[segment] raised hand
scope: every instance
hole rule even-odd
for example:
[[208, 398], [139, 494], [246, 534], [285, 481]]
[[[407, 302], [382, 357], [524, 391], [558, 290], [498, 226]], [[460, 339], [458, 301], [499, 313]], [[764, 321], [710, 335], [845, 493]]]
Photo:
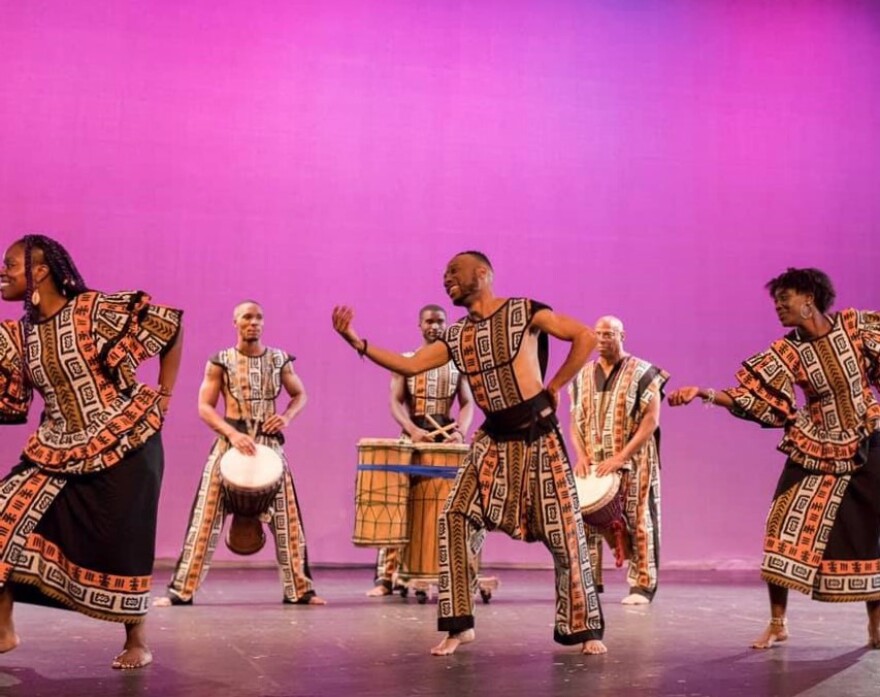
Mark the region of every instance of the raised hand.
[[332, 316], [332, 322], [335, 331], [341, 335], [349, 344], [353, 345], [357, 344], [360, 340], [358, 336], [354, 331], [351, 325], [354, 317], [354, 310], [346, 306], [336, 306], [333, 311]]

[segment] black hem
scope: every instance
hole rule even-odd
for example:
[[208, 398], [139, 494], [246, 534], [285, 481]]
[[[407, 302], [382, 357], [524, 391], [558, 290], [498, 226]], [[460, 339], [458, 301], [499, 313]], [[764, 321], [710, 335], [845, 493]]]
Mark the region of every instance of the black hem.
[[460, 633], [474, 628], [475, 624], [473, 615], [465, 615], [463, 616], [438, 618], [438, 630], [442, 632], [446, 632], [452, 635]]

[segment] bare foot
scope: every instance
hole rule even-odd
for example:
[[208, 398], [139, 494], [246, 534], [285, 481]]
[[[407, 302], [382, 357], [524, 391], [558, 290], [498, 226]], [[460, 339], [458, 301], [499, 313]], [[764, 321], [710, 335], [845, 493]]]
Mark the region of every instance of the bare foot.
[[452, 655], [460, 645], [469, 643], [475, 640], [475, 632], [472, 628], [456, 634], [450, 633], [436, 646], [431, 649], [431, 654], [435, 656], [445, 656]]
[[166, 596], [159, 596], [161, 597], [154, 598], [152, 602], [152, 606], [157, 607], [168, 607], [172, 606], [172, 602], [170, 598]]
[[378, 584], [365, 594], [368, 597], [382, 597], [390, 595], [393, 592], [390, 588], [383, 584]]
[[880, 622], [874, 622], [869, 620], [868, 629], [868, 647], [874, 649], [880, 649]]
[[591, 640], [583, 643], [582, 653], [588, 655], [599, 655], [607, 653], [607, 648], [601, 640]]
[[638, 593], [632, 593], [627, 596], [621, 600], [621, 604], [626, 605], [646, 605], [651, 603], [650, 599]]
[[113, 669], [130, 670], [141, 668], [151, 663], [153, 659], [152, 654], [148, 647], [144, 646], [125, 648], [124, 651], [116, 656], [111, 664]]
[[6, 653], [16, 648], [20, 643], [20, 639], [15, 630], [13, 618], [13, 600], [11, 590], [5, 588], [0, 590], [0, 653]]
[[17, 647], [20, 643], [20, 639], [10, 621], [9, 626], [0, 631], [0, 654], [11, 651]]
[[770, 648], [776, 644], [786, 641], [789, 637], [787, 629], [787, 622], [785, 618], [772, 618], [764, 632], [751, 644], [751, 648], [758, 649], [766, 649]]
[[311, 605], [325, 605], [328, 603], [324, 599], [316, 595], [312, 595], [306, 604]]

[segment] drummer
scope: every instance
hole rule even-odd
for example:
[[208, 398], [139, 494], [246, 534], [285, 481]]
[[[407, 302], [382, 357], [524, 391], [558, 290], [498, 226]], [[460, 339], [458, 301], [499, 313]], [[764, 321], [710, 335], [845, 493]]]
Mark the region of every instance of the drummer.
[[[262, 342], [264, 316], [262, 306], [248, 299], [234, 308], [233, 319], [237, 334], [237, 344], [220, 352], [209, 360], [199, 394], [199, 415], [206, 424], [218, 434], [208, 458], [193, 505], [182, 552], [174, 570], [166, 598], [156, 599], [155, 605], [189, 605], [208, 570], [228, 509], [221, 482], [220, 463], [222, 456], [232, 447], [247, 455], [255, 455], [257, 443], [271, 447], [285, 462], [282, 481], [274, 502], [267, 513], [267, 523], [275, 541], [276, 557], [281, 577], [284, 603], [322, 605], [326, 602], [315, 593], [307, 562], [306, 542], [292, 477], [282, 450], [283, 431], [305, 406], [307, 396], [302, 382], [293, 369], [293, 357], [282, 350], [265, 346]], [[276, 398], [283, 389], [291, 399], [281, 413], [276, 412]], [[222, 394], [225, 407], [225, 419], [215, 409]]]
[[[472, 421], [474, 408], [472, 395], [467, 382], [452, 362], [445, 365], [408, 378], [394, 373], [391, 383], [390, 407], [392, 416], [402, 428], [403, 436], [415, 443], [438, 442], [462, 443]], [[374, 587], [366, 595], [374, 598], [392, 594], [395, 575], [400, 571], [400, 548], [390, 547], [379, 549]], [[422, 347], [440, 340], [446, 328], [446, 312], [440, 305], [430, 304], [420, 309], [419, 316], [419, 326], [422, 336]], [[459, 411], [457, 422], [451, 418], [452, 406], [457, 396]], [[403, 355], [412, 356], [414, 351]]]
[[[597, 321], [595, 329], [599, 359], [586, 363], [569, 387], [572, 408], [571, 429], [576, 458], [575, 476], [607, 475], [619, 471], [622, 476], [621, 490], [628, 537], [628, 574], [629, 594], [621, 600], [624, 605], [649, 604], [657, 591], [660, 541], [659, 417], [664, 385], [669, 377], [666, 372], [648, 362], [627, 354], [623, 348], [625, 333], [621, 319], [607, 315]], [[597, 589], [602, 590], [602, 531], [587, 525], [586, 530]]]

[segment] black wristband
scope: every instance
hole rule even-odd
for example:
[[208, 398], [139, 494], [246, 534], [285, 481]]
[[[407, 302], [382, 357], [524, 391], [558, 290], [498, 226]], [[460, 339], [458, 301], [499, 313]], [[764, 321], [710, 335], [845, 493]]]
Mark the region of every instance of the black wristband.
[[365, 339], [361, 339], [362, 343], [362, 348], [356, 349], [358, 354], [363, 359], [368, 349], [368, 341]]

